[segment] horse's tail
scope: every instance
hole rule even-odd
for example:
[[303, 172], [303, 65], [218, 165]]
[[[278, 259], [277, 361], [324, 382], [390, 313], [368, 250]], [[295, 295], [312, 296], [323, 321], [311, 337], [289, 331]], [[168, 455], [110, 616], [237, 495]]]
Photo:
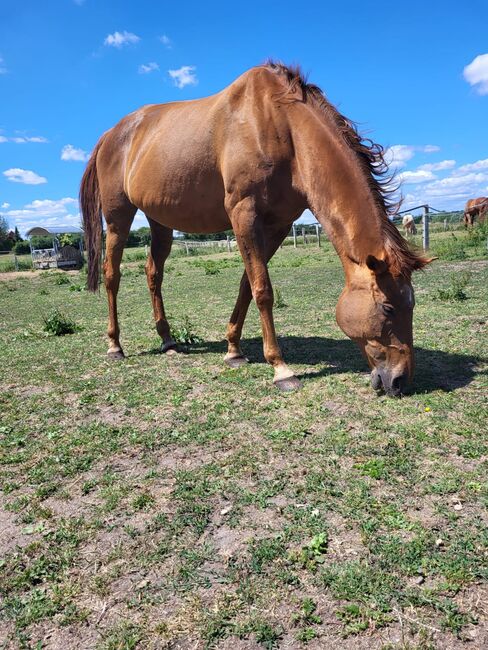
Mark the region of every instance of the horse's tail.
[[102, 250], [102, 234], [103, 230], [102, 219], [102, 213], [96, 162], [97, 154], [103, 140], [101, 139], [95, 147], [89, 160], [82, 178], [79, 196], [80, 208], [82, 213], [85, 238], [85, 245], [88, 257], [88, 264], [87, 287], [89, 291], [95, 292], [98, 290], [100, 274], [100, 265]]

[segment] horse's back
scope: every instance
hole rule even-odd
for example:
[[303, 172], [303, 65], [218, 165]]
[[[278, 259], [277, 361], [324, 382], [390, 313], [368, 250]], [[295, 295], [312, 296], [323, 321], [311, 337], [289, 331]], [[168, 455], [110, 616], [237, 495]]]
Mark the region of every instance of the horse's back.
[[275, 159], [291, 159], [292, 149], [285, 117], [276, 108], [276, 93], [285, 89], [278, 76], [262, 66], [247, 71], [221, 92], [206, 98], [181, 102], [145, 106], [125, 117], [106, 134], [97, 159], [97, 169], [112, 180], [104, 184], [108, 191], [123, 191], [130, 202], [155, 220], [171, 227], [187, 231], [208, 232], [226, 229], [230, 226], [224, 203], [226, 192], [234, 186], [257, 183], [269, 173]]

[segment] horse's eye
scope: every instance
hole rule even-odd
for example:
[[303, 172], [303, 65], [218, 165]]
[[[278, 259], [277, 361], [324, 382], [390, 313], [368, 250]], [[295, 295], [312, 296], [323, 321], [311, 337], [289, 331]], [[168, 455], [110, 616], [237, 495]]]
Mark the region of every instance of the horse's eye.
[[395, 309], [394, 311], [394, 307], [388, 304], [382, 304], [381, 306], [383, 313], [387, 316], [393, 316]]

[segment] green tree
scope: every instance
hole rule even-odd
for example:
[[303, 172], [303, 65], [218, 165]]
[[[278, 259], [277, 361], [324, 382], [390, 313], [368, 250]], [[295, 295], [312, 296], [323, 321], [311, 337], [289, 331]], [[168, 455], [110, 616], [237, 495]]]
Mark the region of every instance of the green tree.
[[13, 235], [10, 234], [7, 221], [5, 217], [0, 215], [0, 250], [5, 251], [11, 250], [15, 242]]

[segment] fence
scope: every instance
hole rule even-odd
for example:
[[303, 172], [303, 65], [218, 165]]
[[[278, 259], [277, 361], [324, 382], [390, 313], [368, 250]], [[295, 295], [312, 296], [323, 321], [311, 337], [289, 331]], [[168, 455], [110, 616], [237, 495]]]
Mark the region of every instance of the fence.
[[462, 212], [450, 212], [437, 209], [426, 204], [398, 212], [399, 217], [393, 220], [397, 227], [401, 225], [402, 215], [416, 211], [414, 210], [422, 209], [422, 215], [412, 215], [416, 223], [421, 223], [422, 229], [422, 245], [424, 250], [428, 250], [430, 243], [430, 233], [451, 230], [463, 229], [462, 218]]
[[19, 261], [19, 257], [12, 251], [0, 251], [0, 271], [14, 271], [25, 270], [20, 267], [24, 267], [26, 263]]
[[192, 249], [202, 249], [206, 248], [231, 251], [236, 249], [237, 245], [236, 241], [231, 239], [229, 236], [224, 240], [197, 240], [173, 239], [173, 245], [179, 246], [184, 249], [187, 255], [190, 255]]

